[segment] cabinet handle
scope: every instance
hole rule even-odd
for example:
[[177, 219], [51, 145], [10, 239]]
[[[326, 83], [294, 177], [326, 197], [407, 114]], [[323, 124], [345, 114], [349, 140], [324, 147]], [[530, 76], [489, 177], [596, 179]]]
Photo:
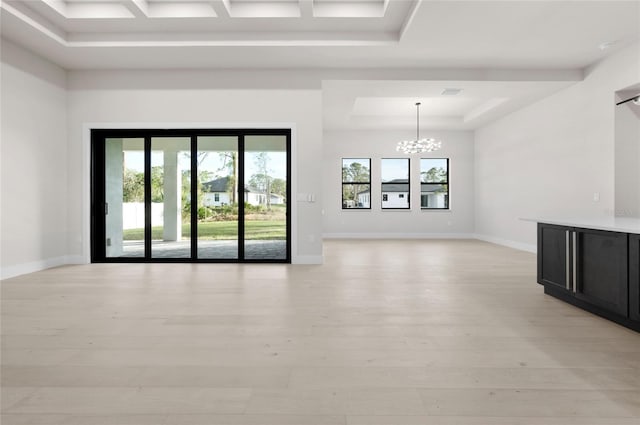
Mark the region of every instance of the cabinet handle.
[[573, 289], [574, 295], [577, 291], [577, 232], [574, 231], [573, 234], [573, 244], [572, 242], [573, 248], [572, 265], [573, 277]]
[[570, 255], [571, 251], [570, 240], [570, 232], [568, 229], [566, 232], [566, 262], [565, 266], [566, 274], [566, 288], [567, 290], [571, 290], [570, 283], [571, 285], [570, 278]]

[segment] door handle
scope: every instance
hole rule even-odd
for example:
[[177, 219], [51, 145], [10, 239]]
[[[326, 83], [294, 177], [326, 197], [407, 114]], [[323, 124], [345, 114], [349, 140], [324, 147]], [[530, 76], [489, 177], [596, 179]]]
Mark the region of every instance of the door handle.
[[108, 203], [105, 202], [105, 215], [108, 215], [109, 211], [109, 207]]
[[577, 291], [577, 232], [573, 231], [573, 254], [572, 258], [573, 284], [573, 289], [574, 295]]
[[565, 263], [566, 277], [566, 289], [571, 291], [570, 262], [571, 247], [570, 242], [570, 232], [568, 229], [566, 232], [566, 259]]

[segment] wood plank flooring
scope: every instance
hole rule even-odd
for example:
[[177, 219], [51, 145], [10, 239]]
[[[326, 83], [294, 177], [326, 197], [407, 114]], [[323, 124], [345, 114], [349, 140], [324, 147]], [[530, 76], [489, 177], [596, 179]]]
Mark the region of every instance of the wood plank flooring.
[[2, 281], [2, 425], [17, 425], [431, 425], [636, 425], [640, 423], [640, 334], [544, 295], [535, 278], [535, 255], [478, 241], [456, 240], [326, 240], [324, 265], [151, 264], [67, 266]]

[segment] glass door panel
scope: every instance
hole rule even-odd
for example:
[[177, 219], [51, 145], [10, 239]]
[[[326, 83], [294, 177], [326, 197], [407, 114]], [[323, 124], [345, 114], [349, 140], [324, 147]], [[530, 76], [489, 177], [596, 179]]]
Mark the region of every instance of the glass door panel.
[[105, 254], [106, 258], [127, 257], [145, 257], [145, 241], [144, 234], [145, 216], [144, 201], [145, 185], [144, 162], [144, 138], [105, 138], [105, 147]]
[[197, 200], [197, 253], [198, 259], [238, 259], [238, 136], [198, 136], [197, 141], [197, 164], [198, 176], [197, 185], [198, 189]]
[[282, 260], [287, 258], [287, 184], [288, 179], [287, 170], [287, 137], [283, 135], [253, 135], [245, 136], [244, 171], [244, 181], [245, 185], [244, 198], [244, 258], [251, 260]]
[[191, 137], [152, 137], [151, 142], [151, 232], [152, 236], [151, 253], [151, 258], [191, 258], [190, 233], [190, 214], [191, 186], [190, 182], [191, 164]]

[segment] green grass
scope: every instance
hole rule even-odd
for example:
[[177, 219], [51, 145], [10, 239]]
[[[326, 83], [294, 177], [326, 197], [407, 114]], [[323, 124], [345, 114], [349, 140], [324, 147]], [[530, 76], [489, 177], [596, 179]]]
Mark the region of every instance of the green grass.
[[[286, 239], [286, 226], [284, 221], [249, 220], [245, 222], [245, 239], [254, 240], [282, 240]], [[198, 239], [221, 240], [237, 239], [238, 225], [237, 221], [216, 221], [199, 223], [198, 228]], [[144, 240], [144, 228], [124, 230], [124, 240]], [[162, 239], [162, 227], [152, 227], [152, 240]], [[190, 224], [183, 224], [182, 229], [182, 237], [188, 239], [191, 235], [191, 228]]]

